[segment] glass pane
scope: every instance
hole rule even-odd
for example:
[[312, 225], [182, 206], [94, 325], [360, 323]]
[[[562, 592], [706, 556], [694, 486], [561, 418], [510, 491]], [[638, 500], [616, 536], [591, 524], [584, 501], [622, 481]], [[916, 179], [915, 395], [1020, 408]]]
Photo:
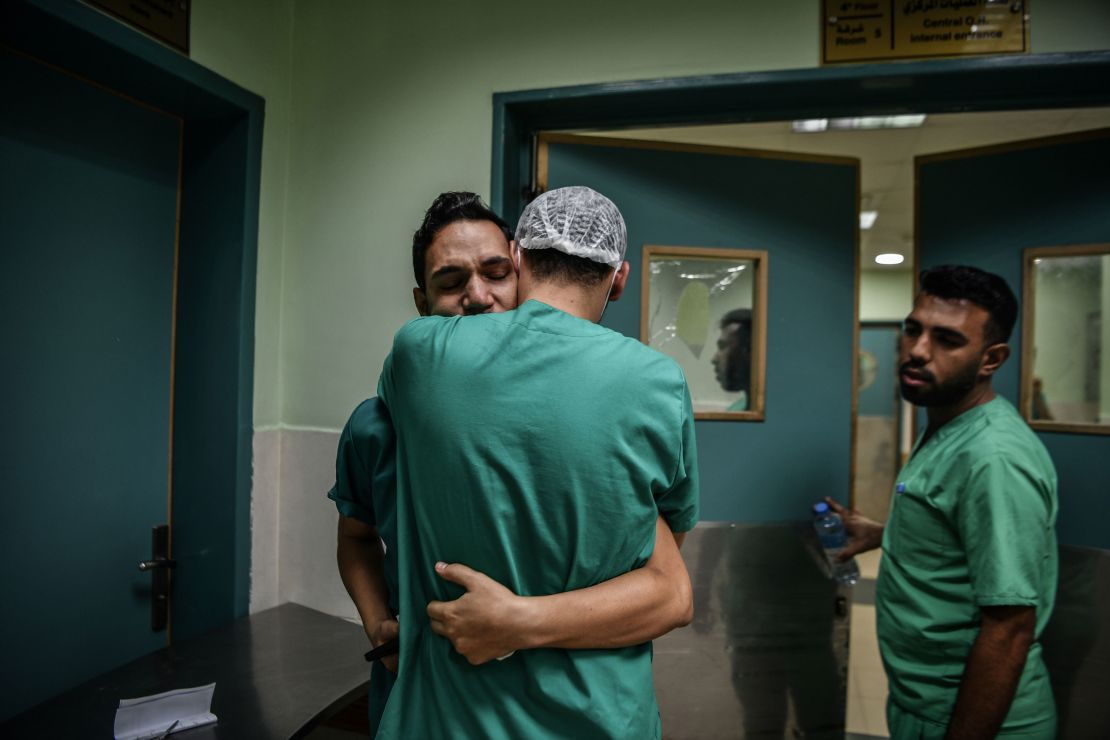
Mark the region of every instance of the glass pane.
[[1110, 424], [1110, 364], [1105, 360], [1103, 348], [1109, 341], [1110, 324], [1105, 321], [1105, 315], [1110, 308], [1110, 255], [1046, 257], [1034, 260], [1034, 286], [1035, 294], [1032, 407], [1031, 419], [1084, 424]]
[[695, 412], [741, 412], [750, 410], [755, 391], [752, 386], [755, 374], [752, 362], [754, 274], [757, 263], [752, 259], [739, 260], [653, 255], [650, 260], [647, 313], [648, 345], [675, 359], [684, 368], [691, 391]]

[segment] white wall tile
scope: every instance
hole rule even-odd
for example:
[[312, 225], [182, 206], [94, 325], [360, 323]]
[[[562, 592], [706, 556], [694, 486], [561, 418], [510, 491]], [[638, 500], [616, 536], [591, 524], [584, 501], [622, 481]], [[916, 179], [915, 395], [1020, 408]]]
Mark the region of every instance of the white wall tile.
[[251, 512], [251, 585], [249, 610], [252, 614], [279, 604], [278, 576], [279, 571], [278, 536], [280, 477], [280, 429], [266, 429], [255, 432], [253, 439], [253, 462]]
[[290, 429], [286, 428], [281, 431], [281, 465], [280, 516], [278, 524], [279, 568], [279, 594], [281, 602], [290, 601], [337, 616], [357, 619], [357, 613], [344, 588], [336, 566], [335, 551], [338, 514], [334, 504], [325, 494], [335, 482], [335, 456], [339, 432]]

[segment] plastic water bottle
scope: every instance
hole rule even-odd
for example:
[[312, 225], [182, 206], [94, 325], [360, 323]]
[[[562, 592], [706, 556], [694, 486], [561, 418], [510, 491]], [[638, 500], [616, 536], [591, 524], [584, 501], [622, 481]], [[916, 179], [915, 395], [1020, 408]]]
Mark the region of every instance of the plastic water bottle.
[[813, 506], [814, 520], [813, 524], [820, 542], [822, 546], [833, 577], [838, 583], [849, 585], [855, 584], [859, 579], [860, 572], [855, 558], [845, 562], [841, 562], [836, 558], [847, 543], [847, 537], [842, 520], [835, 512], [831, 511], [827, 503], [819, 502]]

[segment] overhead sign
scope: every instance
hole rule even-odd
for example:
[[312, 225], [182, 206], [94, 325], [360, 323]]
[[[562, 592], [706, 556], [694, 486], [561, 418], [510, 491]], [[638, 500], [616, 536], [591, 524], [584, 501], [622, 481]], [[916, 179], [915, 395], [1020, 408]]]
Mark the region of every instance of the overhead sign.
[[1029, 51], [1029, 1], [1012, 0], [823, 0], [822, 31], [824, 64], [930, 57], [1024, 53]]
[[191, 0], [87, 0], [93, 5], [122, 20], [164, 43], [188, 54], [189, 48], [189, 21]]

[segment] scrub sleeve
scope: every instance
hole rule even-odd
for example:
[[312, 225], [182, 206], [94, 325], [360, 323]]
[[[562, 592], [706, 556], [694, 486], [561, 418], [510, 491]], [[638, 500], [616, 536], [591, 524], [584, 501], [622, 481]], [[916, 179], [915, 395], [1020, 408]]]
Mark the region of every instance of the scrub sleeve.
[[[334, 501], [340, 514], [377, 528], [388, 548], [395, 548], [395, 441], [391, 420], [385, 407], [376, 397], [365, 401], [355, 409], [340, 435], [336, 460], [336, 482], [326, 496]], [[379, 661], [374, 661], [370, 668], [371, 676], [368, 691], [368, 709], [369, 737], [375, 737], [387, 702], [397, 677]], [[390, 610], [396, 614], [396, 561], [388, 558], [385, 564], [386, 578], [390, 594]]]

